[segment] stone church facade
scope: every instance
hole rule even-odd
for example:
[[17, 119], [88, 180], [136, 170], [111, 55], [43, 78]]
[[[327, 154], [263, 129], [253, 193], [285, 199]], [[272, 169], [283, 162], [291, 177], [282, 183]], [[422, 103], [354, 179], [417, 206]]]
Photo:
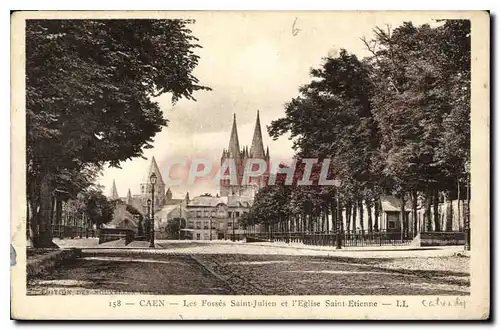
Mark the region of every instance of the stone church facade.
[[[266, 185], [269, 175], [270, 160], [269, 151], [269, 147], [265, 152], [264, 148], [261, 129], [259, 111], [257, 115], [251, 147], [245, 146], [240, 150], [240, 147], [236, 119], [236, 115], [234, 115], [232, 128], [229, 141], [228, 149], [222, 149], [221, 166], [228, 160], [234, 161], [236, 168], [237, 185], [231, 184], [230, 179], [226, 178], [220, 180], [220, 197], [231, 196], [243, 196], [253, 198], [258, 190]], [[250, 159], [254, 159], [263, 160], [267, 165], [266, 170], [263, 175], [256, 177], [250, 177], [248, 182], [244, 182], [243, 177], [244, 170]], [[228, 175], [228, 170], [224, 174]], [[257, 170], [256, 167], [251, 170]]]

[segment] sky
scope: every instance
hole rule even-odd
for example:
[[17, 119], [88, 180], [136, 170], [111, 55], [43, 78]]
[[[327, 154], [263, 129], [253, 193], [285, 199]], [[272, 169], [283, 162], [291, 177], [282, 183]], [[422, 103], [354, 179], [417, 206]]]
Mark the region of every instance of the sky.
[[[269, 146], [271, 159], [275, 161], [287, 161], [293, 156], [292, 143], [286, 135], [274, 141], [268, 136], [266, 128], [271, 122], [285, 116], [285, 104], [298, 95], [298, 88], [310, 81], [309, 71], [313, 67], [319, 67], [326, 56], [335, 57], [342, 47], [361, 58], [369, 55], [360, 39], [364, 36], [369, 39], [373, 37], [372, 29], [377, 26], [384, 27], [388, 24], [393, 28], [411, 20], [414, 24], [432, 23], [432, 17], [423, 13], [385, 12], [245, 12], [193, 12], [188, 15], [197, 21], [189, 27], [203, 48], [196, 51], [200, 57], [199, 64], [194, 73], [202, 85], [210, 87], [213, 91], [201, 91], [193, 94], [197, 101], [181, 100], [172, 105], [170, 95], [162, 95], [156, 99], [170, 124], [154, 137], [153, 148], [143, 151], [147, 159], [137, 158], [122, 163], [120, 168], [106, 168], [97, 182], [103, 186], [105, 195], [110, 195], [113, 180], [115, 180], [119, 196], [125, 197], [129, 188], [132, 194], [138, 194], [141, 182], [147, 174], [152, 155], [156, 160], [165, 181], [167, 181], [167, 163], [174, 158], [180, 157], [189, 159], [201, 156], [219, 164], [223, 147], [227, 149], [232, 125], [233, 114], [236, 114], [240, 147], [251, 145], [257, 110], [260, 114], [264, 147]], [[191, 197], [206, 193], [216, 194], [219, 190], [218, 184], [207, 180], [195, 182], [195, 185], [180, 184], [171, 187], [174, 198], [182, 198], [188, 191]], [[183, 169], [179, 166], [171, 174], [172, 178]]]

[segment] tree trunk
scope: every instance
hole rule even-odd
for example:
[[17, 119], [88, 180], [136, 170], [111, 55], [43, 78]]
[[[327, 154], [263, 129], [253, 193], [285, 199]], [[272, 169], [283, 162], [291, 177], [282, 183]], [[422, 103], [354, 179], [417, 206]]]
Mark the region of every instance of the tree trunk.
[[366, 206], [368, 215], [368, 233], [372, 233], [373, 229], [372, 209], [371, 205], [371, 201], [367, 199], [365, 202], [366, 202]]
[[450, 191], [446, 191], [448, 192], [445, 194], [446, 202], [446, 222], [445, 231], [452, 231], [453, 229], [453, 208], [452, 203], [451, 192]]
[[356, 233], [357, 217], [357, 205], [356, 200], [352, 205], [352, 232], [355, 233]]
[[305, 233], [306, 231], [306, 220], [307, 222], [305, 211], [302, 215], [302, 222], [301, 224], [302, 228], [301, 228], [302, 230], [301, 231]]
[[344, 229], [344, 224], [342, 212], [342, 204], [339, 202], [337, 206], [338, 210], [339, 209], [337, 221], [339, 221], [340, 226], [341, 230], [341, 233], [343, 233], [345, 228]]
[[404, 239], [406, 235], [406, 230], [405, 217], [406, 213], [405, 206], [406, 201], [405, 200], [405, 193], [403, 192], [400, 201], [401, 199], [401, 207], [400, 205], [401, 211], [400, 219], [401, 233], [401, 240], [405, 240]]
[[363, 202], [361, 198], [358, 202], [359, 212], [360, 220], [360, 224], [361, 232], [364, 233], [364, 215]]
[[[346, 203], [346, 231], [348, 234], [350, 230], [351, 218], [351, 207], [350, 203]], [[340, 210], [339, 214], [342, 214], [342, 211], [339, 205]]]
[[460, 179], [457, 179], [457, 200], [458, 226], [460, 231], [462, 231], [463, 227], [462, 224], [461, 207], [461, 194], [460, 183]]
[[52, 198], [51, 194], [52, 188], [50, 183], [51, 179], [51, 175], [47, 172], [41, 180], [40, 191], [40, 203], [38, 215], [38, 238], [35, 247], [39, 248], [52, 247], [58, 247], [52, 241], [52, 237], [50, 229]]
[[379, 198], [376, 198], [374, 206], [374, 215], [375, 219], [374, 226], [374, 231], [377, 232], [379, 231], [379, 221], [381, 206], [381, 202]]
[[[326, 219], [326, 231], [327, 233], [330, 232], [330, 219], [329, 212], [330, 214], [330, 209], [327, 205], [325, 209]], [[332, 216], [333, 218], [333, 215]]]
[[415, 237], [420, 229], [418, 225], [418, 215], [417, 211], [418, 201], [418, 192], [415, 190], [413, 190], [412, 193], [412, 209], [413, 229], [413, 237]]
[[326, 226], [326, 219], [325, 212], [323, 209], [321, 212], [321, 231], [324, 232], [325, 232]]
[[441, 230], [439, 214], [439, 193], [437, 189], [434, 189], [433, 204], [433, 215], [435, 227], [435, 231], [438, 232], [442, 231]]
[[337, 223], [338, 217], [337, 210], [337, 206], [335, 201], [331, 201], [330, 205], [330, 209], [332, 220], [332, 227], [331, 229], [333, 232], [337, 232]]
[[36, 246], [37, 236], [38, 231], [37, 228], [37, 223], [38, 223], [36, 218], [37, 214], [37, 208], [36, 203], [32, 200], [28, 199], [29, 211], [28, 209], [27, 236], [28, 234], [27, 242], [27, 246], [30, 247], [34, 247]]
[[426, 195], [426, 208], [425, 213], [426, 227], [428, 232], [431, 232], [433, 229], [432, 223], [431, 208], [432, 198], [431, 193], [431, 189], [429, 189]]

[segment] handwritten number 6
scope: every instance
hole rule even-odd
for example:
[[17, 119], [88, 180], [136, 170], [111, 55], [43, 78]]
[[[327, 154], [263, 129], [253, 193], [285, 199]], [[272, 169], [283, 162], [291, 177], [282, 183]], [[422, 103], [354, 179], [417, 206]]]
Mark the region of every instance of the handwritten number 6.
[[292, 32], [293, 36], [296, 36], [300, 30], [301, 29], [295, 28], [296, 23], [298, 18], [296, 17], [293, 23], [292, 28]]

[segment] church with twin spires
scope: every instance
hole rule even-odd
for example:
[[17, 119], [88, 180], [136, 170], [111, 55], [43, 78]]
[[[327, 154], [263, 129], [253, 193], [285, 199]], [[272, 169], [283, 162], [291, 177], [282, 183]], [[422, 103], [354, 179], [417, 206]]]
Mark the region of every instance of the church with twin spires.
[[[264, 150], [260, 120], [259, 111], [257, 111], [257, 116], [252, 141], [251, 147], [245, 146], [240, 150], [240, 147], [236, 119], [236, 114], [234, 114], [232, 128], [229, 141], [228, 149], [223, 149], [221, 160], [221, 166], [229, 159], [233, 159], [236, 166], [236, 176], [238, 181], [236, 185], [232, 185], [229, 179], [220, 179], [220, 196], [241, 196], [253, 198], [258, 190], [266, 185], [268, 181], [270, 164], [269, 147]], [[258, 159], [262, 160], [268, 165], [263, 175], [256, 177], [250, 177], [248, 182], [243, 182], [243, 175], [248, 159]], [[251, 170], [257, 170], [255, 167]], [[223, 174], [229, 174], [227, 172]]]
[[[251, 146], [240, 147], [236, 118], [236, 114], [234, 116], [227, 149], [223, 149], [221, 159], [221, 166], [229, 159], [233, 161], [236, 166], [236, 184], [229, 179], [221, 178], [220, 182], [220, 193], [215, 196], [203, 195], [190, 199], [188, 192], [183, 199], [174, 199], [171, 190], [166, 186], [161, 173], [154, 157], [152, 157], [150, 164], [140, 184], [140, 193], [132, 195], [129, 189], [126, 197], [119, 197], [115, 182], [113, 182], [110, 199], [122, 201], [116, 207], [110, 227], [137, 229], [139, 219], [128, 212], [127, 205], [131, 205], [144, 216], [147, 214], [147, 202], [151, 197], [151, 188], [150, 177], [153, 173], [158, 177], [155, 186], [155, 199], [154, 203], [155, 225], [159, 232], [155, 235], [160, 235], [165, 229], [169, 219], [178, 218], [188, 218], [187, 228], [183, 228], [189, 239], [209, 239], [211, 230], [207, 228], [210, 214], [219, 214], [212, 221], [218, 228], [213, 230], [213, 236], [226, 239], [229, 232], [238, 235], [242, 234], [242, 228], [230, 228], [232, 215], [238, 217], [249, 210], [253, 202], [255, 195], [259, 189], [267, 185], [269, 174], [269, 165], [270, 159], [269, 148], [264, 149], [259, 112], [257, 112]], [[243, 175], [247, 162], [251, 159], [263, 160], [267, 165], [267, 169], [262, 175], [249, 178], [248, 182], [244, 182]], [[254, 172], [258, 168], [252, 168]]]

